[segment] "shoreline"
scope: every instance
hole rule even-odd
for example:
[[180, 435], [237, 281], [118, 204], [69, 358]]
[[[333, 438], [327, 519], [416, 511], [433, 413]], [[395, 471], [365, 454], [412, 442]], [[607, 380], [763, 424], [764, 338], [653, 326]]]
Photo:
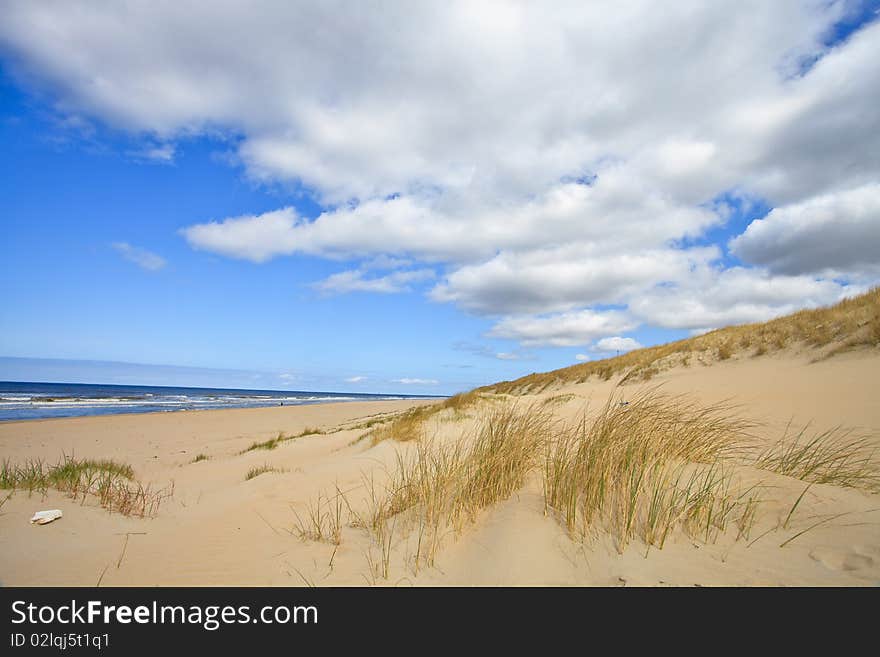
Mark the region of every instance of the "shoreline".
[[448, 398], [445, 396], [403, 396], [393, 399], [376, 399], [364, 400], [356, 399], [332, 401], [306, 401], [299, 403], [272, 405], [248, 406], [241, 406], [225, 408], [208, 408], [204, 409], [192, 408], [187, 408], [159, 411], [104, 413], [89, 414], [72, 416], [14, 419], [0, 419], [0, 426], [12, 424], [58, 421], [79, 420], [102, 418], [173, 415], [179, 413], [212, 413], [217, 412], [240, 411], [271, 410], [281, 408], [294, 408], [343, 404], [365, 404], [395, 402], [436, 402]]

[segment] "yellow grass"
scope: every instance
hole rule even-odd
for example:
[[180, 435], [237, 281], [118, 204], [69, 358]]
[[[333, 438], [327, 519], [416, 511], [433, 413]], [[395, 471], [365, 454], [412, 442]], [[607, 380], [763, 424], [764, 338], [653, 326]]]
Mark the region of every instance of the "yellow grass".
[[622, 551], [636, 534], [648, 545], [662, 546], [671, 530], [681, 523], [694, 533], [698, 530], [707, 540], [726, 528], [736, 505], [731, 488], [732, 462], [746, 453], [753, 442], [749, 432], [753, 425], [736, 417], [728, 405], [699, 406], [683, 398], [662, 395], [655, 389], [637, 395], [627, 404], [613, 396], [592, 420], [582, 419], [578, 426], [561, 431], [549, 445], [544, 462], [544, 486], [546, 507], [556, 514], [571, 533], [585, 537], [592, 529], [602, 529], [614, 534]]
[[[657, 387], [634, 394], [627, 403], [613, 395], [596, 414], [585, 414], [571, 427], [555, 422], [547, 404], [539, 402], [526, 407], [509, 404], [488, 409], [477, 428], [456, 440], [440, 443], [421, 436], [406, 450], [398, 452], [396, 465], [376, 480], [374, 472], [364, 478], [362, 500], [339, 492], [310, 503], [305, 521], [297, 516], [297, 531], [304, 539], [341, 542], [342, 508], [346, 507], [349, 525], [368, 531], [373, 541], [367, 557], [372, 581], [389, 577], [392, 545], [415, 542], [413, 568], [432, 565], [443, 539], [477, 520], [480, 512], [517, 493], [536, 472], [542, 476], [545, 512], [557, 518], [573, 538], [581, 540], [600, 532], [613, 536], [621, 553], [636, 538], [647, 548], [662, 548], [673, 532], [682, 531], [693, 539], [709, 543], [731, 530], [737, 540], [750, 540], [768, 489], [759, 483], [745, 488], [737, 474], [742, 467], [755, 467], [811, 482], [875, 489], [880, 469], [865, 440], [836, 429], [807, 438], [804, 430], [761, 449], [755, 436], [756, 424], [739, 416], [735, 407], [725, 403], [703, 406], [683, 396], [664, 395]], [[807, 489], [803, 491], [783, 521], [769, 531], [787, 528]], [[425, 407], [422, 413], [438, 413], [435, 407]]]

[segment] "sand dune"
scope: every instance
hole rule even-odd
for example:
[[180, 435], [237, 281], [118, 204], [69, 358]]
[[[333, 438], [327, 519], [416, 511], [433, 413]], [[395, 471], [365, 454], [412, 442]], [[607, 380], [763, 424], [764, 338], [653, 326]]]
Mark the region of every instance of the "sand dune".
[[[395, 413], [417, 404], [410, 402], [373, 402], [262, 409], [208, 411], [0, 423], [0, 453], [12, 463], [35, 457], [53, 461], [63, 453], [81, 458], [112, 458], [132, 464], [139, 480], [161, 487], [174, 483], [173, 496], [163, 500], [154, 518], [136, 518], [108, 512], [92, 496], [74, 501], [63, 492], [14, 492], [0, 511], [0, 580], [9, 585], [164, 585], [498, 585], [868, 585], [880, 583], [880, 494], [831, 484], [811, 484], [791, 519], [786, 516], [809, 481], [743, 466], [736, 477], [763, 481], [767, 498], [748, 540], [729, 530], [703, 541], [678, 528], [661, 549], [650, 548], [636, 537], [622, 550], [612, 534], [598, 529], [586, 537], [573, 536], [545, 505], [540, 473], [531, 471], [515, 493], [478, 511], [474, 518], [440, 535], [432, 564], [417, 560], [419, 530], [395, 519], [387, 545], [351, 519], [348, 506], [357, 511], [368, 499], [363, 479], [372, 477], [377, 491], [396, 466], [396, 455], [414, 452], [416, 443], [382, 440], [375, 445], [363, 423], [381, 413]], [[743, 414], [761, 421], [754, 433], [769, 444], [791, 423], [796, 427], [812, 422], [816, 431], [843, 423], [880, 442], [880, 411], [875, 388], [880, 359], [875, 350], [861, 350], [818, 362], [785, 351], [765, 358], [734, 357], [719, 363], [670, 368], [649, 381], [616, 387], [615, 379], [562, 385], [535, 394], [512, 398], [487, 394], [461, 409], [448, 408], [429, 415], [423, 424], [424, 439], [448, 445], [468, 438], [493, 409], [514, 401], [520, 408], [538, 402], [560, 422], [571, 422], [615, 393], [626, 399], [651, 386], [707, 404], [733, 398]], [[338, 543], [302, 539], [297, 530], [297, 516], [305, 525], [320, 495], [333, 499], [338, 489], [346, 495]], [[328, 431], [281, 442], [275, 449], [244, 451], [252, 443], [301, 432], [306, 426]], [[65, 517], [45, 527], [31, 526], [27, 520], [35, 510], [60, 507]], [[245, 480], [249, 469], [265, 465], [277, 470]], [[322, 502], [322, 515], [335, 513], [334, 504]], [[816, 526], [781, 548], [782, 543], [818, 522]], [[198, 453], [209, 458], [192, 463]]]

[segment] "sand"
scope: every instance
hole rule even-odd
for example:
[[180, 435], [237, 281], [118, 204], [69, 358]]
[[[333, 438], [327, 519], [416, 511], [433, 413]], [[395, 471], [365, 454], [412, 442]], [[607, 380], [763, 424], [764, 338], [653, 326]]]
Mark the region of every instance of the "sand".
[[[344, 526], [341, 545], [303, 540], [295, 533], [296, 515], [306, 517], [310, 500], [340, 488], [353, 500], [363, 497], [362, 479], [394, 467], [396, 452], [413, 449], [412, 443], [355, 441], [365, 430], [344, 428], [376, 414], [395, 412], [423, 401], [337, 403], [298, 407], [200, 411], [0, 423], [0, 456], [15, 461], [36, 457], [54, 461], [63, 454], [120, 460], [132, 464], [139, 480], [161, 488], [173, 482], [174, 495], [163, 502], [154, 518], [142, 519], [110, 514], [91, 499], [82, 504], [58, 492], [13, 494], [0, 509], [0, 582], [5, 585], [279, 585], [597, 585], [601, 586], [816, 585], [880, 585], [880, 495], [824, 484], [811, 486], [787, 529], [775, 529], [805, 487], [804, 481], [761, 471], [760, 476], [772, 487], [774, 499], [767, 503], [750, 542], [726, 534], [714, 542], [700, 542], [679, 531], [658, 551], [635, 540], [621, 554], [612, 538], [599, 532], [586, 541], [573, 539], [553, 516], [545, 514], [540, 479], [530, 480], [518, 493], [481, 513], [474, 523], [444, 539], [433, 567], [413, 567], [412, 540], [392, 539], [388, 578], [375, 575], [376, 546], [362, 528]], [[880, 445], [880, 405], [876, 389], [880, 360], [876, 350], [845, 354], [817, 363], [793, 353], [677, 368], [657, 376], [649, 383], [709, 403], [728, 398], [741, 405], [742, 414], [762, 421], [761, 434], [771, 441], [791, 422], [823, 429], [838, 425], [854, 427]], [[558, 418], [573, 419], [587, 406], [596, 407], [614, 391], [614, 381], [571, 385], [518, 401], [522, 404], [562, 394], [571, 396], [552, 406]], [[444, 410], [429, 422], [429, 432], [440, 440], [459, 440], [482, 419], [480, 407], [457, 415]], [[271, 450], [242, 451], [255, 441], [267, 440], [281, 431], [294, 435], [309, 425], [336, 432], [300, 437]], [[47, 526], [31, 526], [27, 520], [36, 510], [62, 508], [65, 517]], [[280, 470], [245, 481], [248, 469], [265, 464]], [[786, 540], [823, 518], [832, 518], [780, 548]], [[624, 395], [636, 394], [646, 383], [619, 388]], [[197, 463], [190, 462], [200, 452], [211, 458]]]

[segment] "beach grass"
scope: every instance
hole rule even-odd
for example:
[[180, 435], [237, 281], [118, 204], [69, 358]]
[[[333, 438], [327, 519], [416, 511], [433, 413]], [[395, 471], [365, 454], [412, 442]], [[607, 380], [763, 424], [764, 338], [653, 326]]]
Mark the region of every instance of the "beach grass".
[[[876, 490], [880, 469], [867, 440], [839, 428], [809, 436], [806, 429], [768, 444], [757, 435], [766, 428], [740, 415], [739, 408], [729, 403], [701, 404], [688, 397], [664, 394], [657, 386], [626, 395], [619, 389], [594, 414], [585, 410], [574, 423], [565, 424], [553, 417], [550, 407], [569, 400], [537, 401], [529, 405], [510, 403], [488, 407], [473, 428], [451, 441], [426, 437], [423, 425], [397, 451], [394, 466], [362, 476], [361, 495], [336, 491], [309, 504], [304, 518], [297, 517], [296, 532], [304, 539], [340, 544], [344, 513], [350, 526], [367, 531], [372, 541], [367, 563], [373, 580], [388, 578], [391, 545], [415, 541], [411, 562], [417, 574], [419, 567], [434, 565], [437, 552], [447, 537], [460, 535], [464, 527], [477, 521], [482, 511], [514, 495], [534, 477], [541, 481], [545, 514], [558, 520], [572, 538], [583, 542], [599, 534], [609, 535], [621, 553], [636, 540], [648, 551], [662, 548], [676, 531], [709, 545], [730, 531], [733, 542], [750, 540], [755, 526], [762, 521], [764, 505], [773, 501], [764, 480], [748, 485], [743, 483], [744, 468], [753, 480], [760, 469], [810, 482], [770, 531], [789, 529], [812, 482]], [[382, 427], [395, 439], [395, 421], [421, 422], [439, 411], [435, 406], [424, 407], [420, 414], [404, 413]]]
[[621, 551], [638, 535], [646, 545], [661, 547], [672, 530], [680, 524], [708, 539], [726, 528], [735, 506], [731, 478], [733, 460], [745, 454], [752, 443], [752, 424], [736, 416], [732, 407], [725, 404], [702, 406], [683, 398], [664, 395], [653, 389], [639, 394], [624, 404], [619, 397], [611, 397], [593, 419], [582, 417], [580, 422], [559, 432], [548, 446], [543, 463], [543, 484], [546, 508], [556, 515], [572, 535], [586, 537], [592, 530], [601, 529], [613, 534]]
[[809, 482], [862, 489], [871, 492], [880, 491], [880, 464], [875, 446], [867, 436], [855, 436], [852, 430], [837, 427], [810, 435], [808, 425], [790, 436], [790, 425], [782, 438], [759, 453], [755, 461], [755, 467]]
[[280, 468], [276, 468], [267, 464], [253, 467], [245, 474], [245, 481], [249, 481], [263, 474], [270, 473], [282, 473], [286, 471]]
[[78, 459], [65, 455], [57, 464], [48, 464], [40, 459], [29, 459], [17, 464], [5, 459], [0, 466], [0, 488], [6, 489], [45, 493], [50, 489], [58, 490], [84, 502], [89, 497], [97, 498], [101, 506], [110, 511], [129, 516], [152, 517], [157, 513], [161, 501], [173, 494], [173, 487], [154, 491], [150, 485], [145, 486], [134, 479], [134, 472], [130, 465], [107, 459]]

